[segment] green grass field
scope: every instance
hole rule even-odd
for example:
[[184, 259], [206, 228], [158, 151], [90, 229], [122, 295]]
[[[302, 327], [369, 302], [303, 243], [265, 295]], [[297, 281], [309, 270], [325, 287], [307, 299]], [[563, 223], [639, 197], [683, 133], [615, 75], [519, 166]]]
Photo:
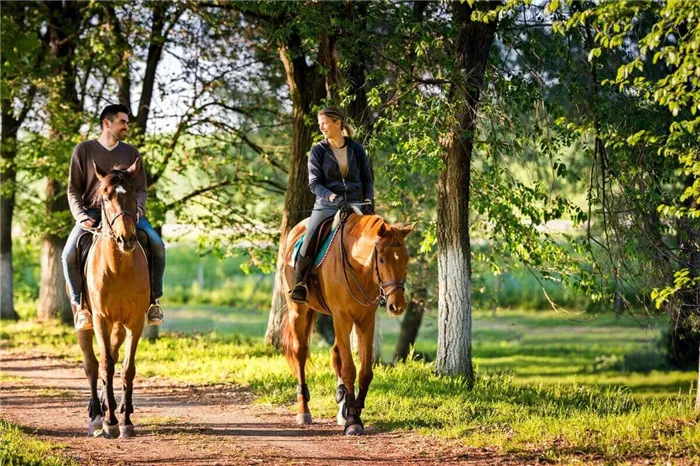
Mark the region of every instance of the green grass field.
[[[545, 459], [563, 461], [579, 454], [613, 463], [632, 457], [645, 457], [660, 461], [678, 456], [700, 461], [700, 418], [693, 410], [695, 373], [653, 369], [658, 354], [655, 341], [665, 321], [644, 322], [601, 316], [593, 320], [586, 316], [543, 312], [503, 311], [497, 316], [477, 311], [474, 318], [474, 350], [478, 376], [473, 390], [467, 390], [463, 379], [435, 376], [432, 364], [418, 361], [377, 367], [364, 418], [380, 430], [411, 429], [457, 439], [474, 446], [498, 446], [505, 452], [535, 452]], [[166, 377], [173, 380], [195, 383], [233, 382], [249, 387], [258, 397], [258, 403], [289, 404], [295, 399], [296, 383], [281, 355], [262, 343], [267, 313], [255, 307], [177, 306], [168, 306], [160, 340], [153, 343], [143, 341], [137, 358], [139, 375]], [[29, 322], [3, 325], [2, 338], [4, 347], [32, 348], [76, 360], [81, 357], [72, 331], [67, 327]], [[315, 416], [334, 417], [334, 376], [329, 366], [329, 348], [316, 336], [309, 382], [312, 395], [311, 408]], [[433, 358], [435, 353], [436, 319], [427, 315], [415, 349]], [[383, 360], [391, 361], [399, 319], [382, 316]], [[619, 361], [638, 366], [640, 371], [628, 371]]]
[[79, 463], [71, 459], [61, 457], [60, 452], [64, 447], [61, 445], [36, 439], [31, 436], [31, 431], [9, 422], [0, 421], [0, 463], [4, 466], [74, 466]]

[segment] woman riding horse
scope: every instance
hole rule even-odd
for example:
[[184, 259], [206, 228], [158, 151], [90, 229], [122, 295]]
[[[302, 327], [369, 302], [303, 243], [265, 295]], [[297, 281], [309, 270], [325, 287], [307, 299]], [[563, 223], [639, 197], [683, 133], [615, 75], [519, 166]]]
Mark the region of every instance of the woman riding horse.
[[308, 289], [306, 281], [307, 273], [314, 260], [320, 225], [339, 210], [350, 211], [352, 203], [360, 203], [364, 198], [364, 204], [361, 209], [364, 214], [373, 214], [373, 178], [366, 153], [361, 144], [351, 139], [354, 133], [352, 127], [346, 123], [342, 112], [334, 107], [326, 107], [318, 113], [319, 129], [326, 138], [311, 149], [308, 164], [310, 189], [317, 197], [295, 268], [295, 285], [291, 293], [292, 301], [304, 304], [308, 302]]
[[[404, 288], [407, 271], [408, 253], [404, 240], [413, 227], [404, 228], [392, 226], [373, 213], [372, 203], [373, 191], [372, 176], [364, 149], [350, 138], [352, 131], [337, 108], [326, 108], [318, 114], [319, 127], [327, 139], [313, 147], [309, 159], [310, 188], [318, 197], [310, 220], [301, 222], [288, 234], [283, 281], [288, 290], [294, 284], [291, 295], [287, 295], [287, 314], [283, 325], [282, 348], [298, 381], [297, 392], [298, 413], [296, 419], [298, 424], [310, 424], [312, 420], [308, 404], [310, 399], [305, 370], [311, 333], [317, 312], [332, 315], [335, 337], [332, 353], [332, 363], [337, 379], [336, 401], [339, 407], [337, 422], [344, 426], [346, 435], [358, 435], [364, 431], [361, 415], [373, 376], [372, 363], [375, 317], [378, 306], [385, 303], [390, 314], [400, 315], [406, 307]], [[350, 204], [362, 201], [362, 215], [345, 215], [323, 260], [316, 269], [317, 278], [313, 292], [308, 292], [305, 279], [315, 257], [320, 225], [340, 210], [357, 212]], [[354, 326], [357, 333], [358, 349], [361, 364], [359, 378], [353, 361], [350, 338]], [[293, 256], [297, 243], [303, 234], [304, 238], [297, 261]], [[355, 385], [356, 379], [359, 383], [356, 397]], [[343, 138], [343, 128], [349, 136]]]

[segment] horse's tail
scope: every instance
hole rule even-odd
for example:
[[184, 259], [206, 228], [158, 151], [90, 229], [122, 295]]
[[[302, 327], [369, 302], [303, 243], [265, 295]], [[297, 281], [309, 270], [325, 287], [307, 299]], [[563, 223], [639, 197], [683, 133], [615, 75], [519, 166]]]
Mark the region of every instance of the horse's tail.
[[[281, 331], [281, 336], [280, 345], [284, 355], [290, 365], [293, 369], [295, 368], [294, 359], [294, 333], [289, 321], [289, 309], [286, 305], [286, 309], [283, 313]], [[307, 307], [306, 314], [306, 319], [304, 323], [304, 342], [309, 348], [310, 344], [310, 341], [318, 314], [312, 309]], [[306, 359], [310, 360], [310, 350]]]

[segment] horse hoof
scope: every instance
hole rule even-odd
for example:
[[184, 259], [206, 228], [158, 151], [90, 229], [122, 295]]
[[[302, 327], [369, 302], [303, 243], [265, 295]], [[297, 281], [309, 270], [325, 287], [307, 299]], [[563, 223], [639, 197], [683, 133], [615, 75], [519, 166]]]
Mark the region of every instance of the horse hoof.
[[119, 428], [120, 433], [119, 438], [128, 438], [135, 437], [135, 431], [133, 423], [128, 425], [120, 425]]
[[345, 435], [351, 436], [352, 435], [362, 435], [364, 431], [363, 425], [355, 424], [354, 425], [348, 426], [345, 431]]
[[120, 426], [117, 424], [111, 426], [105, 423], [102, 424], [102, 430], [103, 428], [105, 438], [113, 439], [114, 438], [118, 438], [120, 433]]
[[98, 415], [94, 418], [96, 419], [90, 421], [88, 427], [88, 436], [94, 436], [95, 432], [96, 432], [102, 429], [103, 419], [103, 417]]
[[296, 416], [296, 421], [297, 425], [305, 425], [312, 424], [312, 418], [311, 413], [298, 413]]

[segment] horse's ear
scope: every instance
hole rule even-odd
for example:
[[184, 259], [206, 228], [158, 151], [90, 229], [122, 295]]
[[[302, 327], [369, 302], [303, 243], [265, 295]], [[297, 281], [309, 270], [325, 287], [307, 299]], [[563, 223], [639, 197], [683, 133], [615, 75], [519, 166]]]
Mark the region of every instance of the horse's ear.
[[139, 156], [134, 162], [126, 171], [131, 178], [134, 178], [138, 171], [140, 166], [141, 160]]
[[388, 230], [385, 223], [384, 224], [383, 222], [378, 231], [378, 237], [382, 238], [386, 236], [388, 234]]
[[96, 176], [99, 182], [102, 183], [103, 179], [106, 175], [106, 174], [107, 173], [100, 169], [98, 165], [96, 164], [94, 160], [92, 162], [93, 164], [93, 168]]
[[398, 231], [402, 238], [404, 238], [410, 233], [414, 230], [415, 227], [418, 222], [417, 221], [405, 227], [401, 228]]

